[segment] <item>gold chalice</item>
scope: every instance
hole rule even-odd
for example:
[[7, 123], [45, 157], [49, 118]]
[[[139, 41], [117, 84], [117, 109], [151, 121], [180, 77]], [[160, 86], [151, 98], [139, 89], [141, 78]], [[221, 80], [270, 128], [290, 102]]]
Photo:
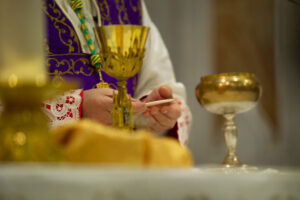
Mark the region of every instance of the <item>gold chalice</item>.
[[95, 30], [99, 46], [100, 46], [100, 56], [102, 60], [102, 70], [109, 75], [116, 78], [118, 82], [118, 94], [114, 96], [114, 101], [112, 113], [113, 126], [121, 128], [126, 128], [133, 129], [133, 122], [131, 102], [131, 97], [127, 95], [126, 84], [126, 80], [140, 71], [142, 64], [145, 50], [144, 46], [147, 38], [149, 29], [148, 27], [133, 25], [108, 25], [106, 26], [97, 27]]
[[227, 155], [222, 163], [227, 167], [233, 167], [244, 166], [239, 160], [236, 155], [237, 133], [237, 128], [233, 120], [236, 114], [244, 112], [249, 110], [255, 106], [257, 102], [261, 95], [261, 87], [256, 78], [254, 74], [248, 73], [221, 73], [223, 74], [218, 74], [202, 77], [200, 83], [196, 89], [196, 96], [201, 105], [208, 111], [213, 113], [222, 115], [225, 119], [225, 140], [227, 148]]

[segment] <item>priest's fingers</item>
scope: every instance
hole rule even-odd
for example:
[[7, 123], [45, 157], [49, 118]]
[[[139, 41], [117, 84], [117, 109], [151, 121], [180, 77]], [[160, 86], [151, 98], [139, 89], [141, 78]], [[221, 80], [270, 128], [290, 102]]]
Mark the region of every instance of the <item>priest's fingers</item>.
[[181, 116], [181, 109], [179, 104], [177, 103], [179, 102], [173, 102], [168, 105], [165, 105], [161, 107], [160, 112], [164, 114], [166, 116], [171, 119], [176, 120]]
[[172, 119], [168, 117], [159, 111], [158, 111], [154, 113], [152, 113], [153, 118], [154, 118], [157, 122], [158, 123], [165, 129], [163, 130], [167, 130], [173, 128], [176, 122], [176, 119]]
[[93, 89], [87, 90], [83, 92], [82, 113], [82, 117], [87, 118], [89, 118], [100, 122], [104, 124], [111, 124], [111, 115], [110, 113], [112, 108], [113, 100], [111, 96], [109, 95], [113, 93], [113, 90], [108, 88], [96, 88], [98, 89]]
[[152, 115], [148, 113], [147, 115], [149, 115], [145, 118], [147, 118], [147, 127], [154, 132], [159, 132], [164, 130], [164, 127], [160, 125]]
[[[99, 100], [93, 103], [93, 102], [87, 106], [83, 107], [83, 111], [85, 111], [85, 110], [89, 112], [87, 117], [91, 119], [95, 120], [103, 124], [111, 125], [112, 121], [111, 113], [113, 102], [112, 98], [108, 96], [102, 96], [100, 102]], [[89, 107], [91, 108], [88, 108]], [[87, 110], [88, 109], [90, 110]]]
[[138, 115], [144, 113], [146, 111], [146, 107], [145, 103], [142, 102], [137, 100], [138, 101], [132, 101], [132, 106], [134, 115]]
[[96, 89], [92, 89], [90, 90], [95, 90], [95, 92], [100, 93], [102, 94], [100, 95], [103, 95], [111, 97], [112, 97], [114, 92], [116, 94], [119, 92], [116, 90], [114, 90], [110, 88], [94, 88]]
[[153, 90], [144, 100], [144, 102], [149, 102], [159, 100], [167, 99], [172, 98], [172, 90], [168, 85], [164, 85], [162, 86], [161, 86]]
[[[156, 130], [154, 131], [159, 132], [167, 130], [173, 128], [176, 122], [176, 120], [175, 119], [171, 119], [162, 113], [160, 112], [159, 108], [155, 107], [149, 112], [149, 116], [151, 116], [152, 123], [148, 125], [151, 126], [152, 130]], [[154, 118], [154, 122], [153, 120]]]

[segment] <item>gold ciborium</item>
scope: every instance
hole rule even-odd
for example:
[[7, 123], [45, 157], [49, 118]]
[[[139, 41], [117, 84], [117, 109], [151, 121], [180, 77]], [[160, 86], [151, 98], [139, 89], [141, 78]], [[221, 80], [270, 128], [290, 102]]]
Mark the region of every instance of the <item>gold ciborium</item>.
[[233, 120], [236, 114], [244, 112], [249, 110], [255, 106], [257, 102], [261, 95], [261, 87], [256, 78], [254, 74], [248, 73], [221, 73], [223, 74], [218, 74], [202, 77], [200, 83], [196, 89], [196, 96], [201, 105], [208, 111], [217, 114], [222, 115], [225, 119], [225, 127], [224, 131], [225, 135], [225, 140], [227, 148], [227, 155], [224, 160], [222, 164], [228, 167], [233, 167], [244, 166], [239, 160], [236, 155], [237, 133], [237, 128]]
[[95, 30], [99, 46], [100, 46], [100, 56], [102, 60], [102, 70], [109, 75], [117, 79], [118, 83], [118, 93], [114, 95], [114, 101], [112, 111], [112, 116], [113, 126], [121, 128], [133, 129], [133, 118], [130, 95], [127, 95], [126, 84], [127, 79], [133, 76], [140, 71], [142, 64], [145, 50], [144, 46], [147, 38], [149, 29], [148, 27], [133, 25], [108, 25], [106, 26], [97, 27]]

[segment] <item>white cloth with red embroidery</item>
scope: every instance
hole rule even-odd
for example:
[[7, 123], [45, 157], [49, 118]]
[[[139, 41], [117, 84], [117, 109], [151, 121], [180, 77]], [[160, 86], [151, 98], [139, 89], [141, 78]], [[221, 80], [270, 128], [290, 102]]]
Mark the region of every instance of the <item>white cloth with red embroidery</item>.
[[82, 93], [83, 95], [83, 90], [79, 89], [77, 90], [73, 90], [68, 92], [63, 95], [57, 97], [57, 98], [47, 101], [44, 102], [43, 107], [45, 112], [49, 118], [49, 123], [50, 127], [55, 127], [61, 125], [65, 123], [73, 120], [77, 120], [81, 118], [82, 104], [83, 98]]
[[[142, 0], [143, 16], [143, 25], [150, 27], [150, 30], [146, 45], [146, 52], [142, 68], [140, 72], [135, 98], [139, 98], [148, 94], [154, 89], [165, 84], [169, 85], [173, 91], [173, 96], [181, 102], [182, 114], [179, 118], [177, 124], [178, 129], [177, 133], [180, 143], [186, 145], [191, 125], [191, 114], [189, 109], [186, 104], [186, 93], [184, 85], [181, 83], [176, 82], [172, 64], [170, 60], [168, 52], [158, 30], [151, 20], [149, 16], [144, 2]], [[44, 103], [44, 109], [50, 120], [50, 126], [57, 126], [72, 120], [77, 120], [81, 118], [82, 102], [82, 90], [74, 90], [52, 100]], [[79, 38], [82, 49], [85, 53], [91, 53], [81, 30], [81, 25], [79, 20], [75, 13], [72, 9], [69, 1], [63, 0], [56, 0], [56, 2], [71, 22]], [[83, 4], [83, 11], [85, 15], [87, 26], [91, 35], [92, 40], [95, 41], [95, 36], [93, 32], [93, 27], [95, 26], [93, 18], [93, 14], [97, 15], [100, 12], [94, 0], [82, 0]], [[99, 46], [94, 42], [96, 49], [99, 50]]]

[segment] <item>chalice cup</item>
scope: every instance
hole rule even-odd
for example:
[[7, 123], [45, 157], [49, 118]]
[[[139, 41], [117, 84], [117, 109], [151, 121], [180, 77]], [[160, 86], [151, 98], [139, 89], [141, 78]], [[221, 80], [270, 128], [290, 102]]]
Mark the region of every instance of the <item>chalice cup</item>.
[[114, 94], [113, 101], [112, 116], [113, 126], [120, 128], [133, 129], [133, 114], [130, 95], [127, 95], [126, 84], [127, 79], [133, 76], [139, 72], [142, 66], [145, 49], [145, 44], [148, 36], [149, 28], [147, 27], [136, 25], [106, 25], [95, 28], [96, 37], [100, 48], [100, 56], [102, 60], [102, 69], [107, 74], [117, 79], [118, 85], [118, 90], [117, 94]]
[[250, 73], [221, 73], [223, 74], [218, 74], [207, 76], [202, 77], [200, 83], [196, 89], [196, 96], [201, 105], [208, 111], [217, 114], [222, 115], [225, 119], [225, 126], [224, 130], [226, 147], [227, 147], [227, 154], [222, 164], [226, 167], [237, 167], [246, 166], [241, 163], [236, 155], [237, 135], [238, 137], [237, 129], [234, 120], [235, 115], [239, 113], [245, 112], [253, 108], [257, 103], [260, 97], [262, 92], [261, 87], [254, 74]]

